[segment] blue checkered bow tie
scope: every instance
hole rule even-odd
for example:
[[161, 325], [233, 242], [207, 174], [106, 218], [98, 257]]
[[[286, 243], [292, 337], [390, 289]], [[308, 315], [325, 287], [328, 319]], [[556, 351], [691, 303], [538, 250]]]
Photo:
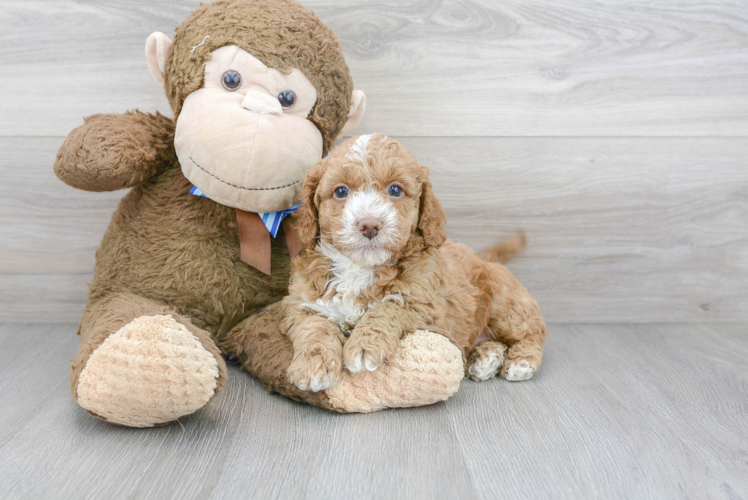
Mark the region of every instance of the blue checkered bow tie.
[[[297, 211], [301, 204], [298, 203], [287, 209], [275, 212], [259, 213], [257, 214], [273, 238], [276, 237], [282, 222], [284, 218]], [[189, 192], [193, 195], [208, 198], [197, 186], [193, 186]]]

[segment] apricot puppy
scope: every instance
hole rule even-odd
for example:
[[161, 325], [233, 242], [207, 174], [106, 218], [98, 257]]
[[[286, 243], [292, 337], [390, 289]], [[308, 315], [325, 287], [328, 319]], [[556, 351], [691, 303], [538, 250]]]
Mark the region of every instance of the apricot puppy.
[[[289, 381], [304, 390], [322, 391], [339, 380], [344, 366], [351, 372], [374, 371], [395, 353], [402, 336], [421, 328], [443, 333], [452, 338], [467, 358], [466, 375], [476, 380], [487, 380], [498, 373], [508, 380], [529, 380], [541, 366], [546, 327], [535, 300], [503, 264], [483, 260], [465, 245], [446, 240], [446, 214], [432, 191], [428, 169], [420, 165], [398, 142], [376, 133], [351, 138], [314, 166], [305, 179], [296, 223], [305, 249], [293, 260], [293, 275], [283, 304], [285, 316], [282, 327], [293, 343], [294, 357], [288, 371]], [[489, 257], [497, 253], [489, 251], [482, 254]]]

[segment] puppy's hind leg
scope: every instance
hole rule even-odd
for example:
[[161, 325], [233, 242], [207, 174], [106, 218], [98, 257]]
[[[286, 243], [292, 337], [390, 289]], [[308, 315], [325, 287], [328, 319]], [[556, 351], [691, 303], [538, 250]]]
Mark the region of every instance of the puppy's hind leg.
[[534, 338], [526, 338], [521, 341], [514, 344], [510, 347], [506, 360], [502, 368], [500, 376], [510, 381], [523, 381], [532, 378], [539, 369], [542, 362], [542, 343]]
[[519, 381], [531, 379], [539, 369], [542, 363], [543, 346], [546, 334], [546, 326], [536, 301], [528, 292], [513, 276], [507, 268], [499, 264], [485, 263], [488, 284], [492, 294], [492, 300], [488, 317], [487, 329], [491, 332], [491, 336], [509, 347], [500, 371], [500, 376], [510, 381]]
[[507, 350], [507, 346], [500, 342], [495, 340], [488, 340], [479, 344], [473, 348], [469, 356], [466, 366], [466, 376], [476, 381], [484, 381], [496, 376], [504, 361]]
[[505, 361], [501, 369], [500, 376], [510, 381], [521, 381], [531, 379], [539, 369], [542, 363], [543, 345], [546, 334], [546, 325], [539, 313], [537, 305], [532, 297], [527, 294], [533, 305], [531, 309], [538, 312], [527, 314], [517, 314], [515, 306], [513, 311], [504, 317], [496, 318], [496, 323], [500, 326], [498, 330], [500, 339], [509, 345]]

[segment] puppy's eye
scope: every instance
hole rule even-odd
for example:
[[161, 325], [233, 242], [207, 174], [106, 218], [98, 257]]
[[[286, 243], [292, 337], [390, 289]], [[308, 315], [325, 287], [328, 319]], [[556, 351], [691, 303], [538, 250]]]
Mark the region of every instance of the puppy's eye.
[[401, 197], [404, 193], [403, 189], [399, 186], [395, 184], [394, 184], [389, 187], [389, 188], [388, 192], [389, 196], [396, 197]]
[[241, 87], [242, 79], [241, 75], [237, 71], [233, 70], [227, 70], [222, 76], [222, 84], [225, 89], [231, 91], [235, 91]]
[[339, 199], [342, 199], [347, 197], [349, 193], [349, 192], [348, 188], [344, 186], [341, 186], [336, 188], [334, 192], [334, 196]]
[[283, 108], [290, 108], [295, 103], [296, 95], [293, 91], [287, 90], [282, 92], [278, 95], [278, 99]]

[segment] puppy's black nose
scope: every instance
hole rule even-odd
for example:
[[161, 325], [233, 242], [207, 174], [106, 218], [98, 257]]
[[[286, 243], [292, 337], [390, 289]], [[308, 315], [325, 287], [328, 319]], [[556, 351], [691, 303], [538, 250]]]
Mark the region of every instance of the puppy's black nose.
[[366, 218], [359, 221], [358, 226], [362, 232], [364, 236], [370, 239], [374, 238], [378, 233], [381, 228], [382, 224], [379, 220], [372, 218]]

